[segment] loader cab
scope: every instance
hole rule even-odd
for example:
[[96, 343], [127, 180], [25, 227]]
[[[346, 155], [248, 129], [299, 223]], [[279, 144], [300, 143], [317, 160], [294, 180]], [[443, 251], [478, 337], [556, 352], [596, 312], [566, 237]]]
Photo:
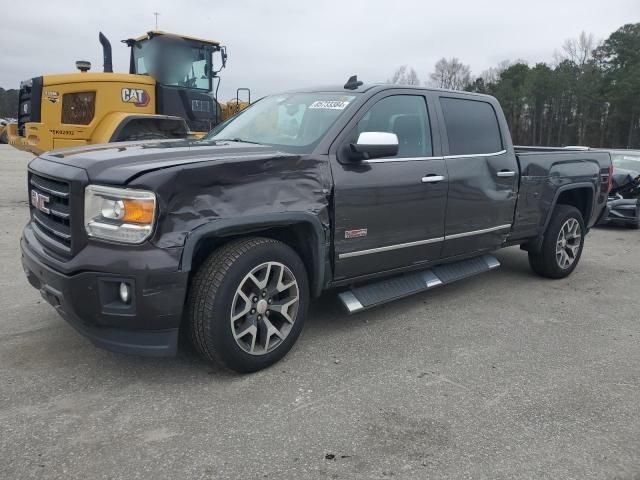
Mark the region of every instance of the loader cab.
[[221, 116], [220, 107], [213, 92], [219, 81], [218, 73], [226, 64], [226, 48], [217, 42], [157, 31], [152, 31], [140, 37], [122, 41], [131, 48], [130, 61], [130, 74], [150, 76], [156, 80], [156, 113], [184, 117], [192, 131], [208, 131], [218, 122]]

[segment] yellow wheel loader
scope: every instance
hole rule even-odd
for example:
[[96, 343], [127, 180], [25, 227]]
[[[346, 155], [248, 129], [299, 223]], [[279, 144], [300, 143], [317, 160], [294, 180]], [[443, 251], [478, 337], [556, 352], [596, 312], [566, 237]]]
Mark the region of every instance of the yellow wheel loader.
[[151, 31], [141, 37], [122, 40], [131, 49], [129, 74], [113, 72], [111, 44], [100, 31], [99, 38], [103, 48], [104, 72], [90, 72], [91, 64], [85, 61], [76, 62], [79, 73], [38, 76], [20, 83], [17, 123], [7, 124], [4, 132], [9, 143], [19, 149], [38, 154], [50, 150], [91, 144], [152, 139], [165, 139], [202, 136], [215, 125], [248, 105], [237, 98], [226, 104], [218, 103], [216, 93], [220, 82], [219, 71], [226, 66], [227, 56], [226, 47], [215, 41], [206, 40], [159, 31]]

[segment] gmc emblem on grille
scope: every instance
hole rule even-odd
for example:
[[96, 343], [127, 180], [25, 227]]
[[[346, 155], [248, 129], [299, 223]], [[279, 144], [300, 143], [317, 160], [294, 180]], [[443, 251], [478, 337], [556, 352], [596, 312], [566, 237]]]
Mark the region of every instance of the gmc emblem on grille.
[[50, 214], [50, 209], [46, 206], [50, 199], [50, 197], [33, 190], [31, 192], [31, 204], [37, 209], [41, 211], [46, 214]]

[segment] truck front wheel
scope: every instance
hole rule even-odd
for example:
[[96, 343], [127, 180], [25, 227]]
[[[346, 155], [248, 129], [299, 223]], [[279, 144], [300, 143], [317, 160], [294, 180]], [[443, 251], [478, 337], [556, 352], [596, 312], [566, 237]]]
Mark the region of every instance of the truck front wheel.
[[254, 372], [279, 361], [291, 348], [300, 334], [306, 317], [309, 299], [307, 275], [304, 264], [292, 248], [277, 240], [256, 237], [233, 241], [219, 248], [208, 257], [195, 275], [188, 294], [187, 313], [188, 328], [192, 343], [201, 356], [208, 360], [217, 362], [237, 372]]
[[556, 205], [552, 217], [545, 232], [542, 247], [538, 252], [531, 251], [528, 253], [530, 265], [533, 271], [542, 276], [549, 278], [557, 279], [566, 277], [574, 270], [578, 263], [583, 249], [585, 229], [583, 218], [579, 210], [571, 205]]

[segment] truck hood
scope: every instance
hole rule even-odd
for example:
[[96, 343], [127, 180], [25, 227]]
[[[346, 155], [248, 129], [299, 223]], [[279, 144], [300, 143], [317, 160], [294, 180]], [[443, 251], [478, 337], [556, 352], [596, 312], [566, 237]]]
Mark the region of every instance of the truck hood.
[[163, 140], [161, 141], [144, 141], [94, 145], [44, 153], [40, 158], [57, 163], [84, 169], [91, 181], [123, 185], [143, 174], [156, 170], [200, 162], [216, 162], [269, 159], [292, 155], [277, 150], [270, 146], [242, 142], [198, 140]]

